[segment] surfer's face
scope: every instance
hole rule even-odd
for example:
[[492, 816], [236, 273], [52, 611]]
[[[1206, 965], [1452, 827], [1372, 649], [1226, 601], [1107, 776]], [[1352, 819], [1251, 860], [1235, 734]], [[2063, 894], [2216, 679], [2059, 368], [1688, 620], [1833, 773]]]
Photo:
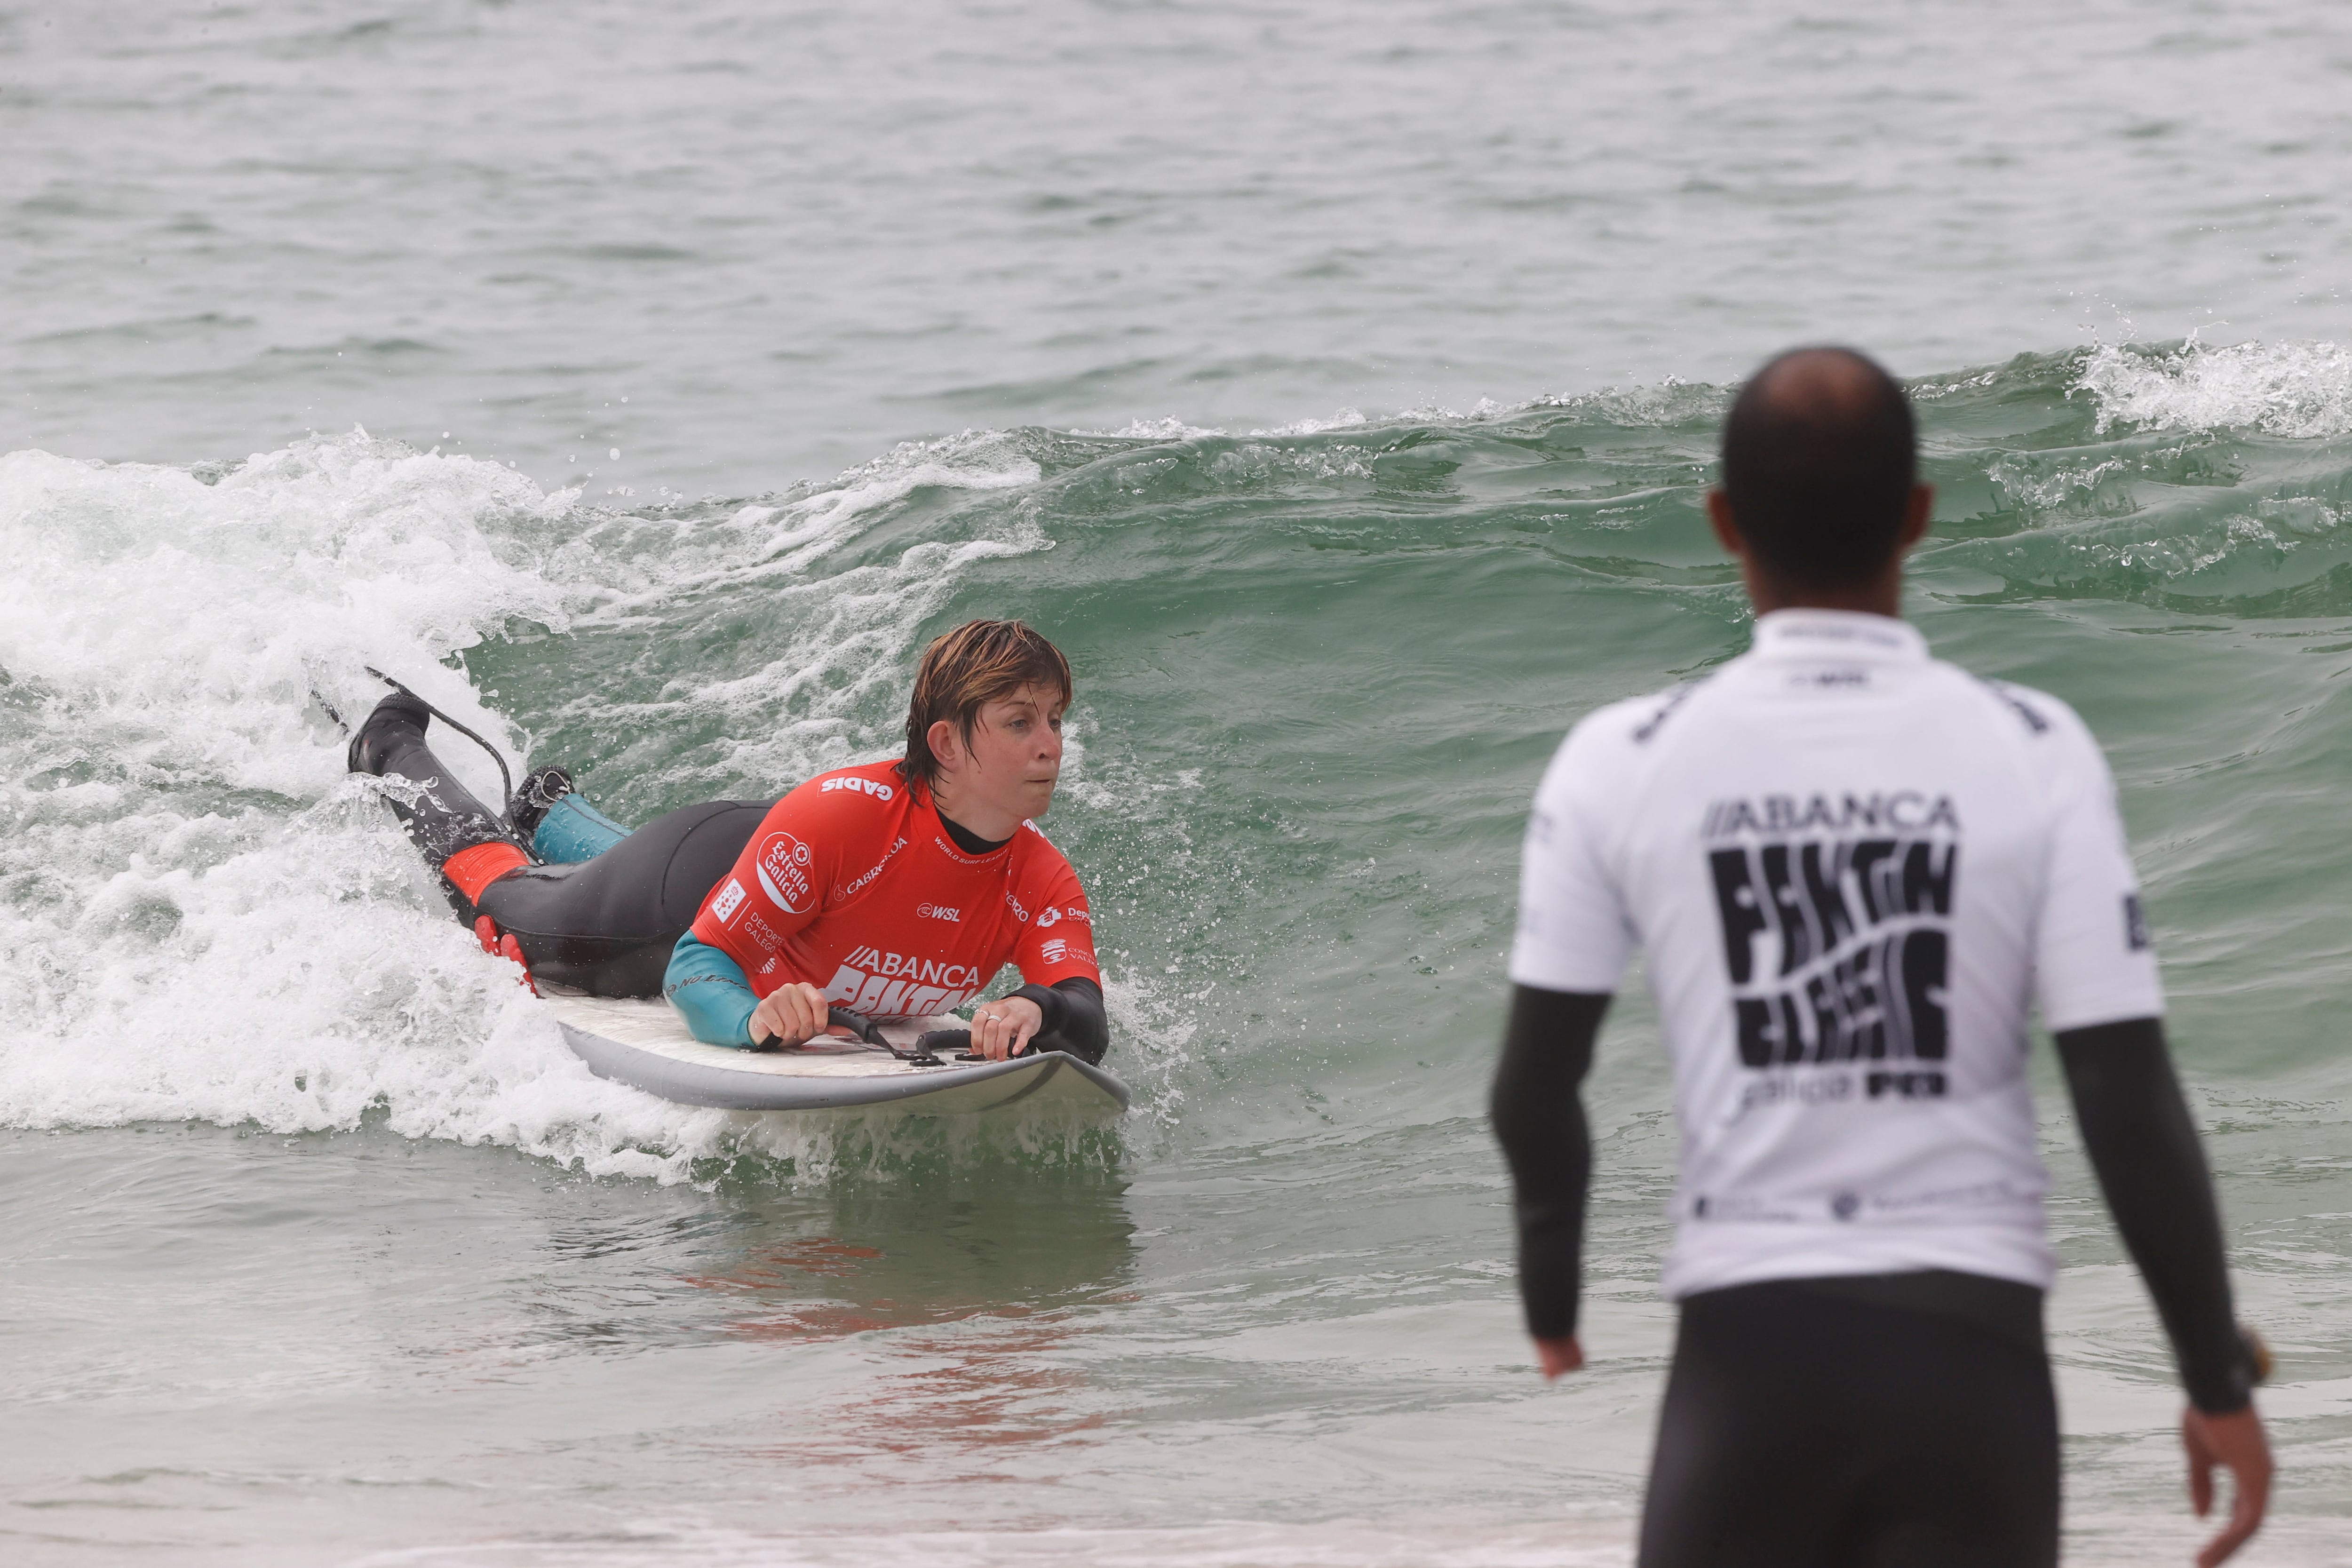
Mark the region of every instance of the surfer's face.
[[955, 744], [953, 757], [940, 754], [943, 780], [957, 796], [1016, 820], [1044, 816], [1050, 805], [1062, 759], [1064, 708], [1055, 689], [1034, 685], [982, 706], [967, 744]]

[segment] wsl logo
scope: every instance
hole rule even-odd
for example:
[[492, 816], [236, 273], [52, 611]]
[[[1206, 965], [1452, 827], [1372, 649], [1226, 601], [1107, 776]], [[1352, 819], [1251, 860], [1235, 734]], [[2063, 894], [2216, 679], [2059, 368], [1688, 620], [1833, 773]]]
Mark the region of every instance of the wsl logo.
[[[1743, 1065], [1757, 1070], [1844, 1063], [1864, 1068], [1860, 1083], [1783, 1083], [1763, 1099], [1847, 1099], [1858, 1088], [1869, 1097], [1934, 1098], [1947, 1093], [1950, 921], [1958, 859], [1958, 820], [1948, 799], [1904, 795], [1718, 802], [1707, 809], [1706, 837], [1745, 840], [1710, 849], [1708, 858], [1732, 987], [1738, 1047]], [[1772, 827], [1797, 831], [1862, 827], [1865, 836], [1764, 837]]]

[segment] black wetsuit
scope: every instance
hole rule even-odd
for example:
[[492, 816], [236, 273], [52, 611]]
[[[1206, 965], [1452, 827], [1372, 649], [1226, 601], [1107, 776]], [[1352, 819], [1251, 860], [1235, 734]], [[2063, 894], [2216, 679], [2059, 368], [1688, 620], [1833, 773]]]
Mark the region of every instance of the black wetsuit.
[[2061, 1473], [2055, 1400], [2041, 1334], [2041, 1292], [2027, 1285], [1968, 1274], [1925, 1271], [1916, 1274], [1784, 1280], [1700, 1292], [1684, 1300], [1642, 1522], [1638, 1563], [1649, 1568], [2040, 1568], [2057, 1562]]
[[518, 862], [471, 897], [444, 872], [443, 888], [462, 921], [470, 926], [486, 915], [500, 935], [514, 935], [535, 984], [560, 992], [614, 997], [658, 996], [669, 954], [710, 889], [739, 856], [772, 802], [712, 802], [686, 806], [653, 820], [592, 859], [568, 864], [535, 865], [504, 817], [472, 796], [427, 746], [424, 734], [430, 713], [421, 704], [396, 695], [380, 703], [352, 742], [352, 769], [405, 782], [413, 789], [390, 792], [386, 797], [410, 837], [438, 870], [455, 857], [487, 845], [514, 845]]
[[658, 996], [670, 954], [711, 889], [732, 866], [772, 802], [717, 801], [688, 805], [657, 817], [592, 859], [572, 864], [529, 866], [500, 878], [484, 889], [477, 910], [520, 941], [534, 980], [544, 986], [603, 996]]
[[[1736, 1568], [1739, 1565], [2039, 1564], [2057, 1560], [2059, 1479], [2056, 1410], [2042, 1342], [2042, 1292], [2027, 1285], [1941, 1269], [1908, 1273], [1780, 1280], [1685, 1297], [1642, 1529], [1641, 1568]], [[2255, 1381], [2252, 1356], [2234, 1324], [2219, 1215], [2200, 1145], [2156, 1018], [2063, 1031], [2056, 1039], [2088, 1153], [2127, 1248], [2148, 1283], [2192, 1402], [2209, 1413], [2243, 1408]], [[1580, 1092], [1610, 996], [1517, 986], [1493, 1097], [1493, 1120], [1516, 1179], [1522, 1293], [1530, 1331], [1548, 1340], [1575, 1333], [1591, 1147]]]

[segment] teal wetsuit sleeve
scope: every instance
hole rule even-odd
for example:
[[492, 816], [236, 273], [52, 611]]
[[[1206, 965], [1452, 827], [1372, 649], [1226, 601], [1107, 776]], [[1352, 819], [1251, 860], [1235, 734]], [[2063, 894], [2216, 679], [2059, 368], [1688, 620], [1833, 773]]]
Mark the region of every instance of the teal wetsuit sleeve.
[[749, 1023], [758, 1002], [741, 968], [724, 952], [697, 940], [689, 930], [677, 943], [664, 978], [664, 995], [683, 1016], [695, 1038], [709, 1044], [742, 1048], [752, 1047]]

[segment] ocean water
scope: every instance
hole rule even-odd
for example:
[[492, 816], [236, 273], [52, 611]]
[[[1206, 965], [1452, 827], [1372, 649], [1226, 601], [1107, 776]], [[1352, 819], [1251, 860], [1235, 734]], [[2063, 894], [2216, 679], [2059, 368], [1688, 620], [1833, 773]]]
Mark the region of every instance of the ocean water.
[[[373, 7], [102, 4], [0, 12], [0, 1554], [12, 1563], [1540, 1568], [1625, 1564], [1673, 1321], [1654, 1290], [1674, 1142], [1652, 1011], [1629, 992], [1588, 1095], [1599, 1136], [1585, 1373], [1543, 1386], [1517, 1327], [1503, 1176], [1483, 1121], [1525, 802], [1559, 733], [1591, 706], [1700, 672], [1744, 647], [1749, 617], [1698, 510], [1728, 388], [1771, 348], [1832, 337], [1879, 351], [1913, 385], [1939, 503], [1907, 606], [1943, 656], [2066, 696], [2109, 746], [2174, 998], [2173, 1034], [2219, 1175], [2243, 1307], [2283, 1358], [2264, 1404], [2285, 1468], [2254, 1563], [2352, 1563], [2352, 356], [2344, 309], [2352, 22], [2310, 5], [2074, 6], [1004, 4], [798, 8], [389, 2]], [[1078, 671], [1069, 767], [1046, 827], [1089, 883], [1132, 1114], [1113, 1131], [735, 1116], [669, 1106], [588, 1076], [531, 1000], [453, 923], [320, 705], [362, 707], [384, 668], [531, 764], [562, 760], [625, 821], [887, 753], [923, 641], [982, 613], [1045, 626]], [[2184, 1561], [2199, 1533], [2180, 1499], [2168, 1353], [2103, 1215], [2044, 1062], [2072, 1562]], [[488, 761], [459, 742], [446, 759], [487, 790]]]

